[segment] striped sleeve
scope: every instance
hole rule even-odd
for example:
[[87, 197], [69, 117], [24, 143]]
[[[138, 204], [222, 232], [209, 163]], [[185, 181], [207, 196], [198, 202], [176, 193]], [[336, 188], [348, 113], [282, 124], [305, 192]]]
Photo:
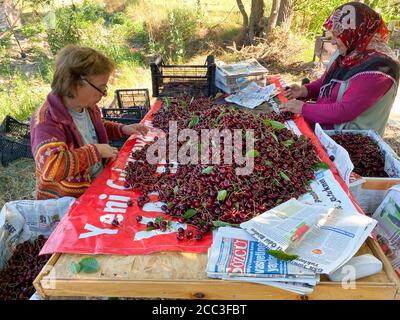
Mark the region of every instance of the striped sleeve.
[[83, 172], [101, 160], [100, 154], [95, 145], [89, 144], [79, 148], [71, 149], [66, 143], [66, 139], [64, 131], [57, 124], [41, 123], [31, 128], [31, 136], [32, 150], [35, 160], [37, 169], [41, 174], [44, 180], [51, 181], [60, 181], [65, 180]]
[[35, 161], [38, 169], [42, 174], [42, 178], [47, 181], [59, 181], [66, 180], [73, 177], [82, 172], [83, 172], [101, 160], [100, 154], [97, 149], [92, 143], [76, 149], [70, 150], [64, 142], [54, 142], [46, 143], [39, 147], [35, 155]]
[[104, 120], [103, 123], [107, 133], [108, 138], [111, 140], [115, 140], [120, 139], [126, 136], [122, 131], [123, 124], [118, 123], [111, 121]]

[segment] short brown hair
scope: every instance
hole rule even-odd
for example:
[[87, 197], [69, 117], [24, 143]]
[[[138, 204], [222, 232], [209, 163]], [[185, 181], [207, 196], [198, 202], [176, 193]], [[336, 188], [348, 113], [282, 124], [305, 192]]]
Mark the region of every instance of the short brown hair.
[[51, 86], [53, 93], [63, 96], [72, 96], [72, 89], [76, 88], [78, 83], [82, 77], [111, 74], [115, 68], [114, 64], [111, 60], [101, 53], [91, 48], [74, 45], [68, 45], [59, 51], [56, 57], [55, 64], [55, 70]]

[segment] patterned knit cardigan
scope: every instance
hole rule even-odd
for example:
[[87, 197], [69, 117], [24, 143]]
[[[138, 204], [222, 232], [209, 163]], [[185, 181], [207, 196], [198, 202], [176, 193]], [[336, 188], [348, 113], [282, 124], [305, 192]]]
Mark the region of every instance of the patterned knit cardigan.
[[[57, 198], [65, 196], [78, 197], [84, 193], [92, 181], [90, 175], [89, 168], [96, 163], [102, 160], [96, 147], [92, 144], [84, 145], [78, 130], [70, 114], [59, 96], [53, 94], [49, 94], [44, 104], [39, 109], [34, 112], [30, 123], [32, 152], [34, 156], [36, 164], [36, 199], [42, 199]], [[124, 136], [121, 129], [123, 125], [116, 123], [102, 120], [100, 111], [97, 106], [92, 106], [88, 111], [97, 133], [99, 144], [108, 143], [108, 139], [118, 139]]]

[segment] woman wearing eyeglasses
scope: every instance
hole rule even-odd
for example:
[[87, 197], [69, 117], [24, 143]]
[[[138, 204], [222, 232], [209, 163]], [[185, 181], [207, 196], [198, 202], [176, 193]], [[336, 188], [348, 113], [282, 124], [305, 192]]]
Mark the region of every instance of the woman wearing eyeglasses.
[[[291, 100], [281, 106], [281, 110], [302, 114], [305, 120], [312, 124], [319, 123], [327, 129], [351, 129], [355, 130], [368, 129], [373, 129], [383, 135], [397, 91], [399, 79], [399, 64], [397, 58], [387, 44], [388, 36], [388, 30], [384, 22], [379, 14], [363, 3], [350, 2], [341, 6], [334, 11], [324, 24], [325, 28], [331, 32], [333, 45], [337, 45], [337, 52], [333, 56], [325, 74], [319, 79], [303, 86], [293, 85], [285, 91], [285, 96]], [[317, 99], [316, 103], [304, 102], [311, 99]]]
[[107, 94], [107, 85], [110, 75], [114, 70], [114, 66], [111, 60], [95, 50], [90, 48], [70, 45], [64, 48], [58, 53], [55, 63], [55, 71], [51, 86], [52, 90], [45, 102], [32, 116], [30, 125], [31, 129], [31, 145], [36, 164], [36, 199], [42, 199], [57, 198], [65, 196], [80, 197], [99, 174], [107, 163], [115, 159], [119, 151], [108, 144], [109, 139], [118, 139], [132, 134], [145, 135], [149, 129], [139, 124], [125, 125], [102, 120], [100, 111], [96, 104]]

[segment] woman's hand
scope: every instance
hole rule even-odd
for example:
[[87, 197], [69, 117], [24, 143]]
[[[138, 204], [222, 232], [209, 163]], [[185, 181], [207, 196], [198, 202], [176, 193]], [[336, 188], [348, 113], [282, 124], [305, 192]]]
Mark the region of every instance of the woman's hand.
[[134, 134], [141, 135], [145, 136], [149, 130], [146, 126], [139, 124], [133, 124], [129, 125], [126, 125], [122, 127], [122, 132], [126, 135], [130, 135]]
[[96, 144], [93, 146], [95, 146], [100, 154], [101, 158], [110, 158], [113, 160], [117, 157], [118, 153], [118, 149], [109, 145], [110, 144]]
[[299, 100], [290, 100], [286, 103], [279, 106], [280, 110], [284, 112], [287, 111], [297, 114], [301, 114], [304, 103], [305, 102], [303, 102]]
[[283, 94], [289, 100], [291, 100], [299, 98], [304, 98], [308, 95], [308, 91], [306, 87], [304, 86], [300, 86], [296, 84], [293, 84], [286, 89]]

